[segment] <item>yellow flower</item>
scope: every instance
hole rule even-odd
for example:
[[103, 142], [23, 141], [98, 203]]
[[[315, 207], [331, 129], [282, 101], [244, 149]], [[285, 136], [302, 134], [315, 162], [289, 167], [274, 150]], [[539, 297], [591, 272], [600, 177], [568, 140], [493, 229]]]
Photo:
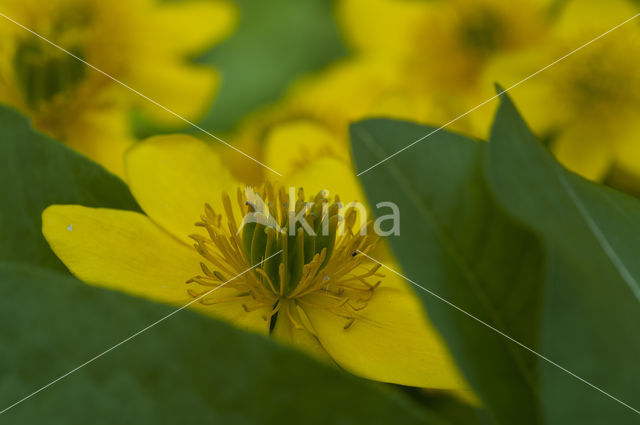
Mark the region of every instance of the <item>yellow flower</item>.
[[[370, 57], [355, 57], [334, 64], [324, 71], [304, 78], [293, 85], [283, 99], [247, 118], [233, 137], [234, 142], [244, 151], [265, 161], [277, 161], [278, 171], [287, 175], [301, 169], [311, 161], [321, 157], [332, 158], [351, 166], [348, 129], [350, 123], [372, 116], [413, 120], [422, 122], [436, 115], [436, 111], [423, 102], [417, 102], [415, 96], [398, 85], [398, 74], [393, 63]], [[255, 184], [264, 178], [264, 168], [256, 164], [245, 164], [242, 158], [232, 154], [225, 158], [226, 162], [242, 161], [243, 177]], [[272, 149], [271, 139], [276, 139], [280, 147]], [[284, 150], [283, 146], [297, 146], [295, 150]], [[291, 158], [287, 151], [300, 157]]]
[[[329, 234], [296, 231], [295, 237], [277, 232], [275, 223], [286, 226], [288, 197], [278, 184], [265, 181], [258, 189], [259, 196], [234, 178], [210, 146], [194, 138], [176, 135], [151, 138], [137, 145], [128, 152], [125, 163], [127, 180], [132, 192], [146, 214], [78, 206], [51, 206], [43, 212], [43, 233], [54, 251], [74, 274], [87, 283], [114, 289], [158, 301], [181, 305], [213, 288], [220, 288], [193, 304], [200, 312], [224, 319], [244, 329], [272, 336], [282, 342], [294, 345], [321, 359], [330, 360], [353, 373], [375, 380], [415, 386], [449, 389], [462, 389], [464, 384], [439, 336], [429, 323], [420, 303], [404, 281], [384, 273], [363, 255], [353, 255], [357, 251], [370, 252], [376, 242], [373, 237], [355, 232], [357, 218], [351, 210], [336, 204], [323, 189], [336, 190], [346, 203], [354, 199], [354, 188], [341, 185], [353, 173], [341, 163], [321, 160], [295, 173], [284, 183], [304, 187], [295, 203], [296, 211], [304, 211], [303, 198], [316, 201], [303, 220], [316, 228], [326, 222]], [[221, 285], [255, 265], [260, 267]], [[281, 254], [268, 261], [261, 261], [281, 250]], [[242, 218], [262, 218], [255, 221]]]
[[[135, 0], [120, 2], [93, 0], [0, 0], [0, 13], [33, 31], [180, 115], [194, 119], [210, 101], [218, 83], [218, 77], [214, 70], [188, 63], [189, 56], [199, 52], [228, 33], [234, 20], [234, 9], [223, 1], [158, 2], [154, 0]], [[36, 127], [63, 141], [117, 173], [122, 174], [122, 154], [133, 140], [129, 114], [132, 108], [138, 108], [160, 124], [176, 124], [177, 118], [120, 85], [4, 17], [0, 18], [0, 101], [16, 107], [32, 118]]]
[[[513, 97], [536, 132], [553, 136], [552, 149], [561, 162], [571, 169], [591, 179], [603, 179], [613, 166], [640, 177], [640, 121], [637, 116], [640, 108], [640, 76], [637, 71], [640, 66], [640, 28], [637, 22], [633, 21], [598, 40], [513, 90]], [[504, 58], [496, 62], [488, 73], [488, 78], [510, 84], [600, 35], [636, 14], [639, 10], [628, 1], [573, 1], [567, 5], [553, 30], [553, 43]]]
[[[481, 84], [484, 69], [494, 56], [540, 42], [544, 39], [549, 19], [548, 0], [528, 0], [516, 3], [493, 0], [467, 0], [419, 2], [410, 0], [341, 0], [337, 5], [346, 39], [355, 51], [351, 57], [293, 85], [283, 100], [249, 118], [234, 139], [243, 150], [267, 161], [270, 154], [261, 147], [275, 134], [289, 133], [289, 129], [301, 125], [314, 133], [314, 142], [305, 158], [328, 157], [350, 164], [348, 129], [350, 123], [368, 117], [385, 117], [410, 120], [437, 126], [445, 124], [493, 95], [493, 84]], [[457, 120], [448, 128], [482, 137], [489, 126], [491, 111], [486, 108]], [[304, 160], [285, 158], [281, 166], [285, 173], [304, 165]], [[254, 163], [251, 174], [259, 182], [263, 171]], [[308, 138], [281, 143], [299, 144]], [[413, 141], [398, 141], [400, 147]]]
[[[520, 1], [486, 0], [417, 1], [407, 0], [341, 0], [338, 4], [338, 14], [346, 40], [358, 54], [375, 56], [397, 64], [399, 85], [405, 85], [404, 91], [411, 93], [420, 101], [430, 103], [429, 109], [438, 113], [426, 118], [431, 124], [448, 122], [492, 96], [493, 84], [483, 84], [482, 75], [491, 59], [502, 54], [544, 42], [550, 21], [550, 0], [528, 0]], [[474, 112], [470, 126], [457, 121], [452, 128], [484, 137], [490, 120], [490, 112], [487, 107]]]

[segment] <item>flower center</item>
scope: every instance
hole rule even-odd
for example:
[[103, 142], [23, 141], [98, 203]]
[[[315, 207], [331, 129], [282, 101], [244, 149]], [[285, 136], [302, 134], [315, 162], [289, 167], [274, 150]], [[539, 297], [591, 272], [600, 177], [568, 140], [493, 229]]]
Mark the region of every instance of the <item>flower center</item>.
[[[18, 84], [22, 91], [25, 103], [31, 108], [35, 108], [44, 102], [50, 101], [56, 97], [70, 92], [85, 77], [86, 71], [85, 65], [77, 59], [33, 35], [29, 36], [18, 41], [16, 47], [13, 58], [13, 64]], [[52, 19], [51, 24], [40, 30], [46, 38], [61, 46], [80, 59], [86, 59], [82, 48], [83, 36], [90, 23], [91, 12], [88, 8], [77, 7], [73, 9], [61, 11], [57, 19]]]
[[472, 13], [465, 13], [459, 28], [459, 32], [463, 45], [467, 47], [470, 51], [482, 57], [487, 56], [499, 49], [503, 40], [504, 34], [503, 22], [500, 16], [493, 10], [487, 7], [480, 7]]
[[[555, 73], [558, 87], [564, 88], [564, 100], [570, 102], [574, 109], [578, 109], [577, 117], [584, 114], [599, 120], [608, 119], [612, 122], [620, 122], [620, 117], [628, 111], [634, 114], [640, 104], [640, 79], [635, 72], [637, 60], [634, 56], [627, 53], [637, 44], [627, 43], [623, 46], [619, 43], [615, 44], [605, 40], [603, 45], [573, 59], [569, 66], [564, 66]], [[624, 86], [618, 83], [625, 80]]]
[[262, 318], [270, 321], [273, 328], [278, 311], [286, 303], [287, 316], [296, 327], [308, 328], [304, 307], [309, 306], [325, 309], [345, 319], [345, 330], [356, 320], [355, 312], [364, 309], [380, 283], [379, 265], [366, 266], [362, 263], [367, 258], [358, 252], [368, 253], [374, 247], [377, 240], [370, 222], [358, 227], [358, 207], [343, 207], [337, 195], [331, 203], [325, 190], [306, 200], [303, 188], [286, 192], [284, 188], [267, 183], [260, 190], [259, 194], [249, 188], [237, 191], [237, 203], [243, 217], [241, 222], [236, 219], [230, 196], [224, 192], [222, 199], [224, 212], [216, 212], [208, 203], [197, 226], [205, 228], [209, 236], [191, 235], [195, 248], [205, 260], [201, 264], [202, 274], [187, 281], [188, 285], [198, 284], [201, 289], [187, 288], [191, 297], [200, 297], [212, 289], [223, 285], [234, 290], [231, 297], [222, 297], [215, 292], [199, 299], [205, 305], [242, 300], [246, 312], [267, 308], [271, 311]]

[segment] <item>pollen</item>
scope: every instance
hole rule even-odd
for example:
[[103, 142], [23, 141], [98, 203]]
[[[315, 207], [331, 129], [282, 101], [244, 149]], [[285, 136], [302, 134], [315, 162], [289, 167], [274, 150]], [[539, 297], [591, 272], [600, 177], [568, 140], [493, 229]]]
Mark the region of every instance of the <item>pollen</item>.
[[[241, 302], [245, 312], [266, 311], [263, 317], [273, 331], [277, 320], [289, 320], [294, 327], [315, 333], [305, 311], [306, 307], [322, 308], [344, 319], [344, 331], [348, 330], [357, 322], [358, 312], [366, 308], [384, 276], [378, 272], [380, 265], [367, 265], [365, 255], [375, 247], [378, 238], [355, 204], [344, 206], [337, 195], [331, 201], [327, 191], [321, 191], [306, 199], [304, 189], [286, 188], [266, 182], [257, 192], [250, 188], [237, 190], [235, 204], [227, 193], [222, 194], [221, 211], [216, 211], [208, 203], [196, 226], [206, 229], [206, 235], [198, 234], [191, 235], [196, 250], [202, 256], [201, 273], [187, 281], [189, 296], [200, 297], [199, 303], [210, 305], [233, 301]], [[203, 297], [210, 289], [224, 285], [227, 289], [222, 297], [217, 291]]]

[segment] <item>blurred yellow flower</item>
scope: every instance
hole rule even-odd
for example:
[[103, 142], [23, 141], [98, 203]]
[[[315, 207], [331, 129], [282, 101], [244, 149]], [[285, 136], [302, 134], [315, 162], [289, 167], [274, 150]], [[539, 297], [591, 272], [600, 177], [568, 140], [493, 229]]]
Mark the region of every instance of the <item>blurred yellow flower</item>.
[[[417, 102], [416, 97], [398, 84], [398, 75], [393, 63], [372, 57], [355, 57], [334, 64], [321, 72], [306, 77], [295, 83], [280, 101], [246, 118], [232, 139], [243, 150], [264, 161], [274, 161], [279, 172], [287, 176], [308, 164], [321, 158], [328, 158], [342, 162], [345, 167], [352, 167], [348, 135], [349, 123], [372, 116], [423, 121], [436, 115], [436, 111], [424, 102]], [[256, 164], [246, 164], [242, 161], [243, 177], [256, 184], [263, 179], [265, 169]], [[228, 155], [225, 160], [231, 163], [242, 159], [235, 155]], [[358, 184], [355, 174], [351, 173], [352, 187]], [[279, 147], [273, 149], [272, 139], [276, 139]], [[300, 146], [290, 151], [284, 146]], [[291, 152], [299, 157], [293, 158], [286, 152]]]
[[[484, 84], [482, 77], [485, 69], [492, 59], [505, 53], [545, 43], [551, 19], [551, 0], [506, 1], [502, 0], [443, 0], [425, 1], [399, 0], [339, 0], [338, 14], [346, 40], [358, 55], [372, 55], [397, 64], [399, 84], [419, 102], [426, 102], [431, 105], [429, 109], [438, 113], [426, 119], [433, 124], [448, 122], [492, 96], [493, 84]], [[473, 113], [471, 124], [455, 123], [452, 128], [473, 133], [484, 138], [490, 119], [489, 107]]]
[[[493, 84], [483, 81], [483, 72], [492, 59], [506, 52], [544, 41], [550, 20], [549, 0], [528, 0], [517, 3], [494, 0], [466, 0], [421, 2], [409, 0], [339, 0], [338, 14], [346, 40], [353, 50], [352, 56], [294, 84], [282, 100], [246, 119], [234, 139], [243, 150], [267, 161], [270, 154], [263, 146], [274, 135], [295, 134], [295, 127], [303, 127], [313, 134], [314, 143], [302, 142], [310, 140], [311, 134], [297, 141], [290, 137], [278, 137], [280, 143], [305, 144], [309, 147], [304, 158], [330, 157], [351, 165], [348, 134], [349, 123], [369, 117], [384, 117], [409, 120], [439, 126], [455, 118], [493, 95]], [[449, 128], [481, 137], [485, 136], [490, 122], [490, 107], [455, 121]], [[285, 158], [279, 166], [286, 173], [304, 164], [304, 160]], [[261, 181], [263, 170], [254, 164], [251, 168], [252, 181]]]
[[[640, 109], [640, 75], [637, 71], [640, 66], [640, 27], [637, 22], [630, 22], [614, 32], [600, 39], [513, 90], [512, 95], [535, 131], [543, 135], [552, 136], [552, 149], [561, 162], [571, 169], [589, 178], [598, 180], [604, 178], [613, 166], [640, 177], [640, 121], [637, 116]], [[599, 1], [581, 0], [571, 2], [566, 6], [553, 29], [552, 43], [502, 58], [494, 63], [486, 77], [508, 85], [598, 36], [638, 13], [638, 8], [625, 0]]]
[[[497, 0], [437, 0], [426, 2], [406, 0], [340, 0], [338, 4], [338, 12], [345, 39], [358, 56], [376, 57], [377, 63], [387, 62], [397, 82], [385, 85], [409, 99], [414, 111], [421, 111], [419, 118], [408, 114], [403, 117], [437, 125], [444, 124], [473, 108], [494, 95], [494, 82], [509, 87], [637, 13], [637, 7], [625, 0], [606, 2], [587, 0], [556, 2], [549, 0], [528, 0], [516, 2]], [[640, 78], [632, 71], [637, 68], [640, 48], [640, 26], [630, 23], [515, 88], [512, 94], [535, 131], [551, 139], [553, 152], [569, 168], [589, 178], [602, 179], [615, 167], [640, 179], [640, 143], [635, 142], [640, 130], [635, 114], [640, 104]], [[451, 125], [451, 129], [486, 138], [493, 108], [483, 107]]]
[[[370, 379], [414, 386], [461, 390], [465, 385], [439, 336], [429, 323], [420, 302], [404, 281], [392, 276], [386, 276], [363, 255], [354, 255], [357, 249], [367, 253], [375, 246], [375, 238], [357, 233], [359, 217], [350, 209], [329, 200], [329, 194], [321, 189], [337, 190], [346, 202], [354, 199], [358, 188], [348, 187], [350, 169], [326, 158], [297, 171], [285, 183], [304, 187], [292, 203], [280, 185], [264, 181], [257, 194], [233, 177], [212, 147], [194, 138], [176, 135], [154, 137], [137, 145], [126, 154], [126, 175], [131, 190], [146, 214], [78, 206], [50, 206], [43, 214], [43, 232], [53, 250], [76, 276], [88, 283], [119, 290], [158, 301], [182, 305], [214, 288], [220, 288], [194, 303], [197, 310], [229, 321], [239, 327], [271, 336], [285, 343], [294, 345], [321, 359], [332, 360], [345, 369]], [[312, 235], [298, 227], [293, 237], [275, 230], [277, 225], [286, 226], [289, 208], [295, 203], [295, 212], [302, 212], [303, 220], [316, 229], [326, 223], [329, 233]], [[257, 263], [258, 268], [229, 281]], [[308, 211], [304, 200], [316, 201]], [[263, 261], [281, 250], [281, 254], [268, 261]], [[256, 223], [246, 217], [261, 218]]]
[[65, 142], [118, 174], [123, 172], [122, 155], [133, 139], [129, 114], [133, 108], [139, 108], [159, 124], [176, 124], [177, 118], [123, 87], [9, 20], [14, 20], [180, 115], [194, 119], [210, 101], [218, 84], [218, 75], [211, 68], [191, 64], [188, 59], [228, 34], [234, 22], [235, 9], [225, 1], [160, 2], [153, 0], [135, 0], [120, 2], [93, 0], [0, 0], [0, 13], [7, 15], [0, 20], [0, 101], [14, 106], [32, 118], [36, 127]]
[[[346, 39], [354, 51], [352, 56], [294, 84], [282, 100], [246, 119], [233, 140], [246, 152], [267, 161], [272, 154], [263, 146], [275, 134], [282, 144], [305, 144], [308, 150], [302, 158], [283, 158], [279, 166], [286, 174], [305, 164], [310, 159], [325, 157], [340, 161], [351, 167], [348, 133], [349, 123], [369, 117], [384, 117], [409, 120], [439, 126], [455, 118], [493, 95], [493, 84], [483, 84], [482, 73], [491, 59], [506, 52], [543, 42], [550, 20], [549, 0], [528, 0], [516, 3], [496, 0], [466, 0], [421, 2], [409, 0], [340, 0], [338, 4], [338, 14]], [[449, 129], [484, 137], [489, 126], [491, 110], [486, 108], [456, 121]], [[251, 168], [252, 181], [261, 181], [263, 170], [254, 164]], [[294, 139], [298, 127], [306, 128], [306, 137]], [[358, 184], [352, 172], [353, 186]], [[412, 141], [398, 141], [407, 144]]]

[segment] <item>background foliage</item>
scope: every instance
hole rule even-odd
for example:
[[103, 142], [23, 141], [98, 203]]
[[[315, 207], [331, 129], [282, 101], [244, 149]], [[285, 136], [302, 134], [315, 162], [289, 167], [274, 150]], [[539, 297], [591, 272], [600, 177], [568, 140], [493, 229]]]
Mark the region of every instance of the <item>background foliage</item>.
[[[640, 342], [636, 336], [640, 271], [634, 257], [638, 250], [639, 200], [584, 179], [564, 169], [534, 137], [507, 96], [503, 95], [488, 143], [474, 141], [442, 130], [414, 147], [413, 153], [402, 153], [361, 177], [371, 203], [395, 201], [412, 229], [388, 240], [408, 277], [434, 293], [418, 290], [433, 320], [449, 344], [459, 364], [497, 423], [593, 424], [637, 422], [638, 414], [571, 375], [568, 370], [630, 405], [637, 406], [640, 402], [635, 388], [640, 377], [634, 364], [640, 353]], [[352, 141], [358, 169], [364, 170], [404, 146], [399, 140], [413, 140], [434, 130], [430, 127], [390, 120], [371, 120], [352, 125]], [[471, 315], [475, 320], [432, 295], [440, 296]], [[514, 338], [518, 343], [499, 334], [496, 330]]]

